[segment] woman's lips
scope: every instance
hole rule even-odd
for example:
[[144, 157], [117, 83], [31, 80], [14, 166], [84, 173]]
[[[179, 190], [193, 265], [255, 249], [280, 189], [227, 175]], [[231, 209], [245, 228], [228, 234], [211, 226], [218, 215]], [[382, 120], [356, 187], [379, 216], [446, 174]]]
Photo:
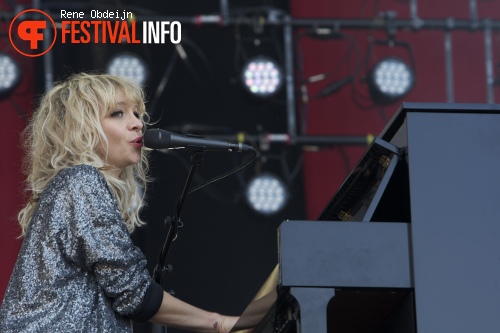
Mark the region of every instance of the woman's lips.
[[130, 142], [135, 148], [141, 148], [143, 145], [143, 138], [141, 137], [139, 137], [135, 139]]

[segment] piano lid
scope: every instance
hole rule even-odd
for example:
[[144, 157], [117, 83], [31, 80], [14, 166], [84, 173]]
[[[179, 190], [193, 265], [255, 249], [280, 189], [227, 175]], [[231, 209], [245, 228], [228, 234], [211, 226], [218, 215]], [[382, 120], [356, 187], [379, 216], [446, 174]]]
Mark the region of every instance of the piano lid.
[[386, 142], [379, 138], [375, 138], [372, 144], [353, 170], [351, 172], [319, 216], [318, 220], [323, 221], [371, 221], [384, 192], [394, 172], [402, 154], [400, 149]]

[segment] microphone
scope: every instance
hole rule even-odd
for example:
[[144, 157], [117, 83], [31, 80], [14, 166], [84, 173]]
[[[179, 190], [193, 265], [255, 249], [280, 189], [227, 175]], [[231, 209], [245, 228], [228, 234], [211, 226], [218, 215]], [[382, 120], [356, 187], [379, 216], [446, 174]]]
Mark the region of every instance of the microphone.
[[253, 147], [249, 145], [240, 143], [234, 143], [226, 141], [214, 139], [205, 138], [197, 136], [187, 136], [174, 133], [160, 129], [150, 129], [145, 131], [143, 138], [143, 143], [145, 147], [153, 149], [164, 149], [187, 148], [201, 148], [206, 151], [235, 151], [240, 152], [249, 150], [254, 151]]

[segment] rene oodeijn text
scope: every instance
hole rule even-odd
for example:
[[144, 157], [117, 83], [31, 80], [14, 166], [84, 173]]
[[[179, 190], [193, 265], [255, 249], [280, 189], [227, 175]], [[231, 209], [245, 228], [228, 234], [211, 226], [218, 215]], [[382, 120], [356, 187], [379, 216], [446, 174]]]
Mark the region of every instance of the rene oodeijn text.
[[[117, 19], [126, 20], [133, 19], [134, 15], [132, 12], [124, 10], [121, 11], [117, 10], [113, 11], [107, 10], [103, 11], [97, 10], [90, 10], [90, 18], [95, 19]], [[85, 12], [76, 12], [61, 10], [60, 13], [60, 18], [63, 19], [80, 19], [80, 20], [85, 18]]]

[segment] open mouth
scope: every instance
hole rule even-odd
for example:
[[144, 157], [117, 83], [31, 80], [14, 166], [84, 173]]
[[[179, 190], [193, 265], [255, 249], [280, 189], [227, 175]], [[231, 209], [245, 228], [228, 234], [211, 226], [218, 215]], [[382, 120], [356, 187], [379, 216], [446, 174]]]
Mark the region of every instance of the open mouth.
[[139, 137], [135, 139], [130, 142], [133, 143], [142, 144], [143, 142], [143, 138], [141, 137]]

